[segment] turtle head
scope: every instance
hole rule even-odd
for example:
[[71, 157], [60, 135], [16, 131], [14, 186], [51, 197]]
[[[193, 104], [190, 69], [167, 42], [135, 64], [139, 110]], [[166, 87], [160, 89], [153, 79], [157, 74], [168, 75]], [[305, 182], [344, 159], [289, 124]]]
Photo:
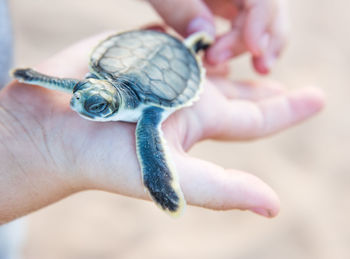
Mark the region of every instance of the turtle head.
[[112, 84], [105, 80], [101, 80], [90, 78], [79, 82], [75, 85], [73, 91], [73, 95], [70, 104], [72, 109], [79, 113], [83, 117], [90, 120], [99, 121], [108, 121], [110, 116], [114, 114], [118, 111], [120, 100], [119, 96], [116, 89]]

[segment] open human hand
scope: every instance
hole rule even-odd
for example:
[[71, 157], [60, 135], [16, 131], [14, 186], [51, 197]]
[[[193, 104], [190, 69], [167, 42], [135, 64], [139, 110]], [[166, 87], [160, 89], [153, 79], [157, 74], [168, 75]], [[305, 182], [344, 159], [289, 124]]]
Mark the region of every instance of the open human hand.
[[206, 61], [211, 64], [221, 64], [236, 56], [246, 52], [251, 54], [252, 62], [256, 71], [262, 74], [268, 73], [279, 56], [285, 45], [287, 40], [287, 23], [286, 0], [180, 0], [148, 0], [168, 25], [173, 28], [183, 36], [187, 36], [193, 32], [204, 31], [215, 36], [214, 16], [218, 16], [226, 20], [231, 24], [231, 28], [226, 32], [218, 37], [216, 41], [208, 51], [206, 57]]
[[[143, 185], [135, 148], [135, 124], [120, 122], [106, 122], [102, 123], [84, 120], [69, 108], [70, 95], [29, 85], [13, 82], [0, 93], [0, 135], [2, 144], [0, 150], [2, 166], [0, 176], [0, 222], [5, 222], [50, 204], [80, 190], [97, 189], [143, 199], [149, 199]], [[322, 93], [315, 89], [304, 89], [294, 92], [286, 92], [278, 83], [264, 82], [233, 82], [219, 77], [209, 75], [199, 100], [193, 106], [176, 112], [164, 122], [163, 131], [178, 172], [182, 189], [187, 202], [193, 205], [217, 210], [246, 209], [268, 217], [277, 215], [279, 208], [279, 202], [275, 193], [263, 182], [252, 174], [232, 169], [225, 169], [210, 162], [189, 156], [186, 152], [197, 142], [205, 139], [234, 140], [248, 140], [263, 137], [289, 127], [317, 113], [324, 105]], [[93, 46], [107, 35], [100, 35], [76, 44], [36, 67], [41, 72], [61, 77], [82, 78], [87, 71], [88, 55]]]

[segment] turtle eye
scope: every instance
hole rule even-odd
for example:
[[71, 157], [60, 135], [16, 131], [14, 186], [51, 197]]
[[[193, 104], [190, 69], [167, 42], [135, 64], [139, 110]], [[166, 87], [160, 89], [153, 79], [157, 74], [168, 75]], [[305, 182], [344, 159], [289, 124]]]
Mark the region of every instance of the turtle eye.
[[96, 114], [103, 112], [106, 109], [108, 105], [107, 101], [105, 99], [98, 95], [96, 95], [89, 97], [85, 102], [84, 107], [88, 112]]
[[89, 107], [89, 111], [95, 113], [99, 113], [103, 111], [104, 111], [107, 106], [107, 104], [105, 103], [101, 103], [99, 104], [94, 104]]

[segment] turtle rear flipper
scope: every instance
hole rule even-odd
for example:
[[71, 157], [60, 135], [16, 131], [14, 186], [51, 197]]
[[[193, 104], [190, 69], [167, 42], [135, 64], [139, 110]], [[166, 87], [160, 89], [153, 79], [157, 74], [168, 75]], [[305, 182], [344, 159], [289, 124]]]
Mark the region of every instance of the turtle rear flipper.
[[212, 44], [214, 40], [213, 37], [208, 34], [204, 32], [198, 32], [193, 34], [184, 40], [184, 44], [195, 53], [199, 52], [201, 50], [206, 50]]
[[151, 196], [158, 206], [171, 215], [176, 216], [180, 215], [185, 205], [185, 201], [179, 185], [175, 168], [170, 165], [170, 162], [165, 151], [165, 141], [162, 137], [161, 126], [163, 109], [158, 107], [149, 107], [144, 110], [142, 116], [137, 125], [136, 132], [136, 141], [137, 151], [142, 171], [143, 181]]
[[54, 77], [42, 74], [34, 70], [29, 68], [24, 68], [26, 69], [16, 69], [12, 71], [11, 72], [12, 76], [22, 83], [32, 84], [33, 85], [37, 85], [50, 89], [54, 90], [58, 90], [70, 93], [72, 93], [74, 86], [80, 81], [75, 79], [61, 78]]

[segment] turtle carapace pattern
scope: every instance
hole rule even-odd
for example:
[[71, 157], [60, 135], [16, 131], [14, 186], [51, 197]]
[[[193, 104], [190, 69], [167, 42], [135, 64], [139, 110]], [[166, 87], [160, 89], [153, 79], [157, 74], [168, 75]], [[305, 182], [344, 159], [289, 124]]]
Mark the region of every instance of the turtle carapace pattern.
[[162, 135], [161, 124], [171, 113], [185, 106], [189, 106], [198, 99], [204, 77], [204, 70], [196, 53], [208, 47], [211, 43], [211, 37], [203, 33], [196, 33], [182, 41], [166, 33], [149, 30], [136, 30], [113, 35], [96, 46], [91, 55], [89, 65], [89, 72], [83, 80], [54, 77], [42, 74], [30, 68], [13, 70], [12, 75], [21, 82], [37, 85], [51, 89], [64, 91], [72, 94], [70, 105], [72, 109], [84, 118], [95, 121], [117, 121], [136, 122], [136, 150], [142, 173], [143, 183], [152, 198], [159, 207], [171, 215], [176, 216], [180, 215], [184, 208], [186, 203], [181, 190], [176, 170], [168, 154], [165, 141]]

